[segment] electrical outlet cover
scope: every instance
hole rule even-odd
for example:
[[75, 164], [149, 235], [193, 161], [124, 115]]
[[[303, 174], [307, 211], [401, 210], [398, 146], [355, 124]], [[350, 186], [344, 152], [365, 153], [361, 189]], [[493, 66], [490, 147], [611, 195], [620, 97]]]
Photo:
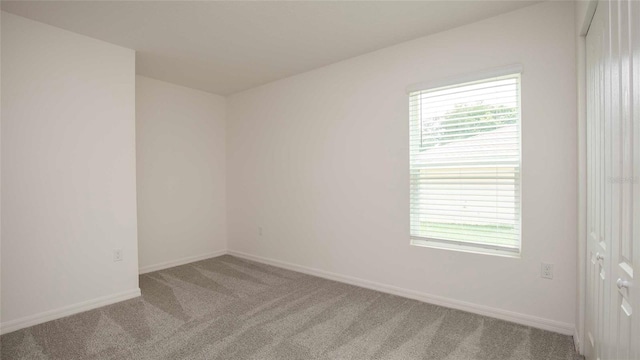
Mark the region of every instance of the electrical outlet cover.
[[541, 277], [547, 279], [553, 279], [553, 264], [542, 263], [541, 266]]
[[113, 261], [115, 262], [122, 261], [122, 249], [114, 249], [113, 256]]

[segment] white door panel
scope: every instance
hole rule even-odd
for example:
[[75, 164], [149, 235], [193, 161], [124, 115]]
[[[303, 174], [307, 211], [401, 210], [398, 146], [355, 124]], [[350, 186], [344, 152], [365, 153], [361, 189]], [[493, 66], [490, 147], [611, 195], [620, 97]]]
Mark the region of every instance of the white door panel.
[[588, 359], [615, 360], [640, 360], [640, 318], [636, 313], [640, 310], [637, 278], [640, 259], [640, 123], [640, 1], [600, 1], [598, 5], [587, 36], [587, 255], [586, 314], [585, 329], [586, 335], [585, 354]]
[[587, 123], [587, 172], [588, 240], [587, 246], [590, 260], [587, 271], [587, 311], [586, 322], [587, 344], [585, 353], [594, 359], [604, 359], [604, 338], [606, 334], [605, 288], [607, 275], [605, 264], [608, 257], [607, 250], [608, 246], [604, 235], [605, 191], [605, 158], [604, 129], [605, 99], [604, 95], [605, 79], [605, 55], [607, 47], [606, 42], [608, 38], [608, 8], [603, 5], [598, 7], [587, 36], [587, 92], [588, 96]]
[[[631, 359], [640, 359], [640, 317], [638, 313], [640, 309], [640, 281], [638, 273], [640, 265], [640, 1], [630, 1], [628, 8], [629, 29], [628, 33], [629, 41], [629, 64], [630, 70], [629, 99], [631, 135], [630, 153], [632, 166], [630, 171], [631, 177], [629, 183], [631, 213], [629, 219], [631, 228], [629, 242], [625, 244], [625, 259], [632, 261], [630, 279], [632, 284], [629, 288], [629, 300], [636, 312], [632, 319], [630, 338], [631, 344]], [[632, 276], [635, 269], [636, 279]]]

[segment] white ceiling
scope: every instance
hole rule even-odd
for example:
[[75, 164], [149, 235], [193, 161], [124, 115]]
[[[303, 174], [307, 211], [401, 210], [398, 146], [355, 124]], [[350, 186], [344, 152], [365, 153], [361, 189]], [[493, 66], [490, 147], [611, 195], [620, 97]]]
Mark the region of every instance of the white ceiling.
[[284, 1], [280, 2], [204, 1], [2, 1], [2, 10], [115, 44], [137, 50], [136, 70], [138, 74], [222, 95], [230, 94], [402, 42], [476, 21], [527, 6], [538, 1], [475, 1]]

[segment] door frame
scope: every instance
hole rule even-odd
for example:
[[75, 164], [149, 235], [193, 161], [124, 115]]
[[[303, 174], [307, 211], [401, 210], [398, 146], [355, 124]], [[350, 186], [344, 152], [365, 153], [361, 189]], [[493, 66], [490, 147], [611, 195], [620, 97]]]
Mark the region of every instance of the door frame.
[[578, 353], [583, 354], [584, 350], [586, 287], [587, 243], [587, 229], [586, 208], [587, 193], [586, 128], [586, 35], [591, 24], [598, 2], [597, 0], [576, 1], [576, 49], [577, 71], [577, 111], [578, 117], [577, 121], [578, 141], [578, 172], [577, 176], [578, 194], [578, 230], [577, 253], [577, 270], [578, 278], [577, 284], [576, 303], [577, 307], [575, 317], [574, 344]]

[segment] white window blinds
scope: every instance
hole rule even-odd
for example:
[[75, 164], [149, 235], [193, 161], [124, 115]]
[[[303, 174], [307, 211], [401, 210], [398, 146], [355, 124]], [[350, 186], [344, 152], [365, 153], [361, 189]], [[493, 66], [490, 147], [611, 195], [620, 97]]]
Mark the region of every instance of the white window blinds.
[[435, 242], [499, 250], [518, 253], [520, 248], [520, 73], [448, 86], [410, 92], [410, 231], [412, 242], [420, 244]]

